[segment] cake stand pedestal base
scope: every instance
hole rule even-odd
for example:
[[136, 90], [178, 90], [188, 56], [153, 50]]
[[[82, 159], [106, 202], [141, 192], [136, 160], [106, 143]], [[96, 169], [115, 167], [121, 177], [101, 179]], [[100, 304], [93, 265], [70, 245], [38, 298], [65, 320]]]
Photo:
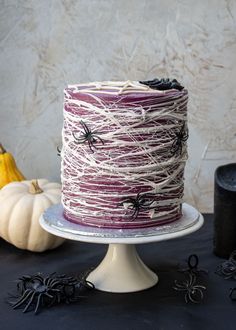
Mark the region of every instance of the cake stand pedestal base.
[[140, 291], [154, 286], [158, 281], [157, 275], [150, 270], [141, 260], [136, 251], [135, 244], [142, 244], [154, 242], [158, 242], [184, 236], [192, 233], [200, 228], [204, 221], [202, 215], [194, 208], [184, 202], [182, 210], [183, 215], [180, 220], [168, 224], [145, 228], [133, 229], [110, 229], [85, 226], [73, 223], [68, 221], [64, 218], [62, 204], [55, 205], [46, 210], [40, 219], [40, 224], [44, 229], [52, 234], [72, 240], [98, 244], [109, 244], [108, 250], [104, 259], [89, 275], [87, 279], [93, 283], [96, 289], [103, 291], [120, 293]]
[[109, 244], [108, 250], [104, 258], [97, 268], [90, 273], [87, 279], [94, 284], [96, 289], [109, 292], [133, 292], [142, 290], [147, 289], [153, 286], [158, 282], [158, 278], [156, 274], [151, 271], [142, 261], [138, 255], [135, 245], [131, 244]]

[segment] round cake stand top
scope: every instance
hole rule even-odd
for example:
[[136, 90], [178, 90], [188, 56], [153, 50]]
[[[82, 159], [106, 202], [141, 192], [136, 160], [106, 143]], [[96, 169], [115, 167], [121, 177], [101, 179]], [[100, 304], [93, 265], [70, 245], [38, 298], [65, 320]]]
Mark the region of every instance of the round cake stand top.
[[198, 230], [202, 225], [204, 221], [202, 215], [193, 207], [185, 203], [183, 205], [183, 215], [180, 220], [167, 224], [154, 227], [135, 229], [110, 229], [95, 227], [85, 226], [73, 223], [66, 220], [63, 215], [63, 208], [61, 204], [54, 205], [46, 210], [40, 219], [41, 226], [47, 231], [55, 235], [73, 240], [92, 243], [113, 244], [141, 244], [172, 239], [186, 235]]

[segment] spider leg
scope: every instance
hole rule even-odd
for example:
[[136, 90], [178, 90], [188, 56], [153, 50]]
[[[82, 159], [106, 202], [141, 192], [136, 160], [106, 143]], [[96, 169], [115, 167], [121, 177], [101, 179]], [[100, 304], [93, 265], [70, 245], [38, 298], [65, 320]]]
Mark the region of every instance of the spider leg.
[[48, 284], [50, 279], [51, 278], [47, 277], [43, 280], [43, 284], [46, 286], [48, 286]]
[[48, 303], [47, 307], [51, 307], [55, 302], [59, 303], [61, 301], [58, 301], [58, 297], [59, 295], [58, 294], [54, 296], [53, 299], [51, 299], [50, 303]]
[[86, 123], [81, 120], [80, 122], [83, 128], [86, 133], [90, 133], [91, 132], [87, 125], [85, 124]]
[[182, 141], [186, 142], [187, 141], [189, 136], [187, 132], [185, 136], [184, 134], [184, 138], [183, 136]]
[[199, 290], [204, 289], [202, 290], [206, 290], [206, 287], [201, 285], [196, 285], [193, 287]]
[[17, 289], [22, 295], [23, 291], [25, 291], [26, 290], [25, 285], [26, 284], [22, 281], [20, 282], [18, 282], [17, 285]]
[[127, 199], [121, 202], [123, 203], [121, 204], [126, 203], [133, 203], [133, 199], [131, 198], [129, 198]]
[[177, 283], [177, 281], [175, 281], [175, 285], [174, 289], [178, 291], [186, 291], [186, 286], [181, 284]]
[[[88, 141], [88, 145], [90, 149], [91, 152], [94, 153], [93, 148], [92, 150], [92, 146], [95, 147], [90, 143], [92, 142]], [[96, 150], [96, 147], [95, 148]]]
[[147, 210], [158, 209], [158, 207], [156, 204], [155, 206], [151, 206], [145, 207], [146, 206], [142, 207], [142, 209]]
[[50, 298], [53, 298], [53, 296], [46, 292], [45, 294], [44, 292], [45, 296], [46, 296]]
[[186, 293], [184, 299], [185, 297], [185, 301], [187, 304], [190, 298], [191, 301], [189, 294], [189, 292]]
[[81, 285], [89, 289], [95, 289], [95, 285], [91, 282], [87, 280], [85, 280], [81, 282]]
[[80, 133], [78, 131], [74, 131], [73, 133], [72, 131], [72, 137], [73, 135], [74, 139], [78, 140], [83, 138], [81, 137], [77, 137], [77, 133]]
[[53, 287], [55, 285], [60, 284], [60, 282], [55, 278], [50, 277], [49, 279], [48, 277], [48, 281], [47, 285]]
[[190, 301], [194, 303], [199, 303], [199, 301], [202, 300], [203, 296], [203, 294], [201, 290], [199, 290], [200, 294], [200, 299], [201, 300], [195, 299], [194, 298], [194, 294], [189, 293], [189, 295], [188, 296]]
[[92, 148], [93, 146], [96, 150], [97, 148], [94, 143], [96, 143], [96, 139], [93, 139], [93, 138], [87, 141], [91, 144]]
[[177, 287], [177, 286], [173, 288], [177, 291], [186, 291], [186, 288]]
[[178, 145], [177, 140], [173, 140], [175, 141], [173, 142], [171, 147], [170, 152], [172, 156], [176, 154], [174, 153], [176, 153], [178, 149]]
[[100, 141], [104, 146], [104, 141], [102, 140], [103, 139], [96, 135], [92, 135], [95, 137], [99, 140], [100, 140]]
[[[203, 293], [201, 289], [197, 288], [195, 288], [195, 291], [200, 293], [201, 300], [203, 297]], [[206, 289], [205, 286], [204, 289]]]
[[37, 274], [32, 277], [32, 281], [38, 280], [36, 281], [39, 281], [42, 285], [43, 283], [43, 277], [39, 274]]
[[85, 137], [84, 136], [80, 137], [76, 137], [73, 133], [74, 140], [75, 138], [74, 142], [78, 144], [81, 143], [85, 143], [83, 142], [87, 141]]
[[181, 155], [182, 153], [183, 148], [182, 141], [181, 141], [179, 145], [178, 151], [178, 155]]
[[144, 203], [143, 207], [147, 207], [151, 206], [154, 202], [154, 199], [153, 201], [145, 202], [145, 205]]
[[60, 285], [61, 283], [61, 282], [55, 279], [52, 279], [51, 283], [49, 284], [53, 287], [57, 285]]
[[143, 197], [139, 191], [136, 197], [136, 200], [139, 201], [141, 200], [139, 199]]
[[182, 135], [185, 130], [185, 123], [183, 123], [179, 131], [179, 135]]
[[34, 314], [37, 314], [38, 310], [42, 295], [42, 294], [41, 292], [38, 296], [38, 297], [36, 305], [34, 312]]
[[140, 210], [139, 207], [135, 207], [137, 208], [134, 208], [134, 211], [132, 215], [131, 216], [131, 217], [134, 221], [138, 216]]
[[22, 297], [16, 302], [12, 305], [13, 309], [17, 308], [23, 304], [28, 298], [32, 293], [32, 291], [28, 289], [29, 290], [26, 290]]
[[135, 208], [135, 207], [133, 203], [129, 203], [132, 205], [128, 205], [127, 209], [134, 210]]
[[88, 140], [85, 139], [80, 141], [79, 140], [73, 141], [77, 144], [83, 144]]
[[34, 292], [31, 297], [29, 301], [23, 311], [24, 314], [26, 311], [27, 311], [31, 304], [36, 294], [36, 292]]
[[192, 273], [190, 271], [189, 276], [189, 286], [192, 287], [196, 281], [196, 276]]

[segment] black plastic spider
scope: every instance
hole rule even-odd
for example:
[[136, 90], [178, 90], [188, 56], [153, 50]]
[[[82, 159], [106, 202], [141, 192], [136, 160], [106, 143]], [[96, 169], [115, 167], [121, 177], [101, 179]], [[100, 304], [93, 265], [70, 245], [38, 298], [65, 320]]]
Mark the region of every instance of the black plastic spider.
[[23, 313], [27, 312], [30, 308], [34, 307], [34, 313], [36, 314], [40, 307], [49, 307], [55, 304], [58, 304], [62, 302], [69, 303], [73, 302], [78, 300], [80, 296], [78, 294], [81, 290], [81, 288], [86, 288], [93, 289], [94, 285], [90, 282], [85, 279], [81, 280], [74, 277], [69, 277], [65, 275], [56, 275], [55, 273], [48, 276], [44, 276], [40, 273], [32, 276], [28, 275], [22, 276], [19, 280], [17, 284], [17, 290], [18, 292], [17, 301], [10, 303], [14, 309], [24, 307]]
[[40, 273], [32, 276], [27, 275], [22, 277], [17, 284], [17, 288], [19, 292], [19, 299], [15, 303], [11, 304], [14, 309], [25, 305], [23, 312], [25, 312], [29, 309], [31, 305], [35, 305], [34, 313], [37, 313], [40, 305], [41, 304], [50, 306], [57, 302], [60, 303], [60, 289], [58, 288], [59, 280], [53, 277], [47, 277], [43, 278]]
[[98, 139], [103, 145], [104, 143], [104, 142], [97, 134], [99, 133], [95, 132], [92, 132], [88, 127], [83, 121], [80, 121], [81, 126], [82, 125], [84, 132], [80, 137], [77, 137], [75, 132], [72, 133], [75, 140], [75, 143], [80, 144], [86, 143], [87, 142], [91, 152], [94, 152], [93, 148], [97, 149], [95, 145], [95, 142], [96, 144]]
[[153, 89], [160, 90], [164, 90], [175, 89], [180, 90], [180, 91], [184, 89], [184, 87], [180, 85], [180, 83], [175, 79], [172, 80], [168, 78], [160, 78], [162, 79], [154, 78], [156, 79], [145, 81], [139, 81], [140, 83], [148, 86]]
[[207, 275], [208, 271], [207, 270], [201, 269], [198, 268], [199, 260], [198, 256], [196, 254], [192, 254], [190, 255], [189, 255], [187, 263], [188, 264], [188, 268], [180, 269], [181, 272], [187, 272], [192, 273], [196, 275], [198, 275], [200, 273], [206, 273]]
[[232, 252], [229, 258], [229, 260], [225, 261], [220, 265], [218, 266], [216, 270], [216, 274], [220, 275], [221, 276], [225, 278], [223, 279], [229, 279], [231, 278], [236, 279], [236, 250]]
[[178, 132], [177, 132], [171, 147], [171, 155], [181, 155], [182, 153], [183, 146], [183, 142], [186, 142], [189, 136], [188, 132], [188, 128], [187, 130], [186, 127], [185, 123], [184, 123]]
[[190, 301], [193, 303], [198, 303], [202, 300], [204, 296], [203, 294], [203, 290], [206, 290], [206, 287], [202, 285], [196, 285], [196, 278], [195, 274], [191, 273], [188, 273], [189, 278], [181, 283], [178, 283], [175, 279], [175, 285], [173, 288], [178, 291], [182, 291], [186, 293], [185, 294], [184, 298], [186, 303], [187, 303]]
[[123, 201], [122, 202], [123, 206], [125, 203], [130, 204], [127, 208], [133, 210], [133, 212], [131, 215], [132, 220], [134, 220], [136, 219], [138, 215], [140, 210], [149, 210], [157, 207], [155, 206], [150, 206], [154, 203], [154, 199], [152, 199], [150, 200], [151, 195], [145, 194], [141, 195], [139, 192], [135, 198], [133, 198], [131, 197]]

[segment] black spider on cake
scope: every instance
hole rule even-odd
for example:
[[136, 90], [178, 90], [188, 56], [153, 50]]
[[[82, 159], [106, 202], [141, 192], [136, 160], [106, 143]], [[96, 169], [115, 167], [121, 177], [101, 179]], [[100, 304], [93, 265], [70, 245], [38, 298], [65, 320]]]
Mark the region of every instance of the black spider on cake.
[[188, 131], [184, 122], [181, 128], [180, 128], [178, 132], [175, 133], [174, 141], [173, 142], [171, 146], [171, 151], [170, 151], [172, 156], [177, 155], [177, 156], [182, 154], [183, 144], [183, 142], [186, 142], [189, 136]]
[[151, 205], [154, 203], [154, 199], [150, 199], [151, 195], [138, 193], [136, 197], [133, 198], [133, 197], [128, 198], [122, 201], [122, 205], [126, 204], [125, 203], [129, 204], [127, 208], [133, 210], [133, 211], [130, 217], [131, 217], [132, 220], [134, 220], [138, 217], [140, 210], [149, 210], [157, 207]]
[[98, 132], [92, 132], [92, 131], [81, 119], [80, 124], [82, 125], [84, 132], [80, 137], [77, 137], [75, 132], [72, 133], [76, 144], [82, 144], [87, 142], [91, 152], [94, 152], [93, 148], [97, 149], [96, 145], [94, 144], [98, 142], [98, 139], [103, 145], [104, 143], [104, 141], [98, 136]]
[[175, 79], [172, 80], [168, 78], [160, 78], [162, 79], [154, 78], [156, 79], [145, 81], [139, 81], [139, 83], [143, 84], [150, 87], [150, 88], [158, 90], [163, 90], [176, 89], [180, 91], [184, 89], [184, 87]]

